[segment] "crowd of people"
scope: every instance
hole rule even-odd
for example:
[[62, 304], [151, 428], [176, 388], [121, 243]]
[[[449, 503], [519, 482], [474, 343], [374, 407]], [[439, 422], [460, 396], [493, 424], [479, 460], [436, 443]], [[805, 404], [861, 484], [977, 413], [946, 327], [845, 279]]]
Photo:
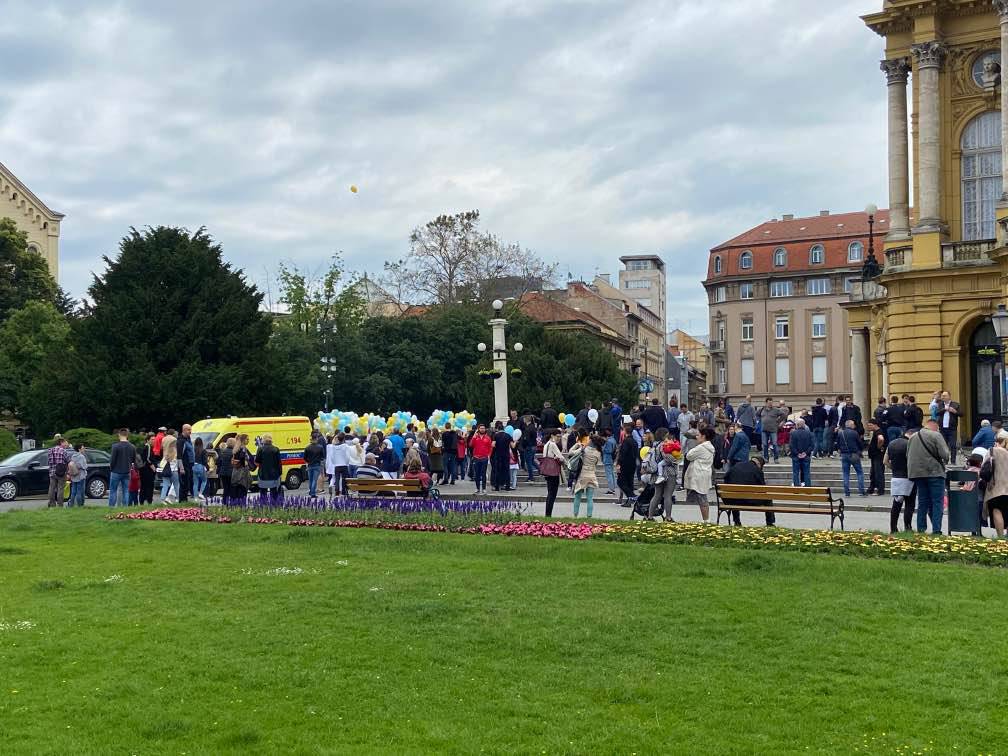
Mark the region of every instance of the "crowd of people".
[[[881, 397], [867, 422], [849, 395], [828, 404], [821, 398], [800, 414], [768, 396], [758, 407], [747, 394], [736, 409], [728, 399], [702, 405], [694, 411], [674, 397], [664, 407], [657, 398], [625, 412], [615, 398], [596, 409], [588, 402], [568, 428], [548, 401], [539, 413], [510, 411], [509, 419], [460, 431], [449, 423], [442, 428], [393, 430], [358, 437], [349, 429], [327, 436], [315, 430], [303, 454], [311, 497], [345, 495], [350, 478], [402, 478], [419, 480], [424, 494], [469, 480], [477, 493], [517, 490], [522, 474], [529, 484], [541, 475], [546, 484], [546, 516], [552, 516], [561, 483], [573, 492], [573, 516], [593, 516], [595, 491], [603, 485], [596, 470], [601, 465], [606, 493], [616, 495], [622, 507], [637, 507], [645, 517], [671, 520], [677, 492], [683, 491], [686, 503], [696, 504], [704, 521], [709, 519], [708, 497], [715, 469], [723, 471], [725, 482], [762, 485], [766, 462], [790, 456], [793, 486], [812, 486], [811, 459], [839, 456], [845, 496], [850, 496], [852, 474], [861, 495], [886, 494], [885, 469], [891, 469], [891, 531], [896, 533], [900, 514], [908, 530], [916, 509], [918, 530], [941, 531], [946, 465], [956, 464], [960, 407], [947, 392], [935, 391], [926, 413], [912, 395]], [[214, 449], [193, 438], [191, 425], [183, 425], [181, 432], [162, 427], [135, 447], [124, 427], [110, 450], [108, 506], [153, 504], [156, 481], [160, 480], [160, 502], [206, 501], [210, 491], [228, 500], [244, 500], [250, 492], [279, 497], [283, 490], [283, 457], [268, 434], [258, 438], [254, 454], [247, 435], [237, 435]], [[1008, 461], [1000, 467], [993, 463], [1008, 450], [1008, 434], [998, 422], [984, 420], [966, 459], [966, 469], [983, 470], [983, 519], [1003, 534], [1008, 514]], [[67, 506], [83, 506], [89, 463], [82, 444], [74, 448], [59, 435], [47, 453], [50, 477], [49, 506], [62, 506], [64, 487], [69, 483]], [[867, 488], [862, 460], [868, 458]], [[774, 524], [773, 513], [767, 512], [767, 525]]]

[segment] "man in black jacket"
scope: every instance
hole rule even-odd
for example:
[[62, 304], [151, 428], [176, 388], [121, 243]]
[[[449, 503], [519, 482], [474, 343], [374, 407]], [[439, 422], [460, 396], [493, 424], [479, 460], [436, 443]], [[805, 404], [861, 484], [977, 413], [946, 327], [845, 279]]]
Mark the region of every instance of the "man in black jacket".
[[905, 423], [906, 428], [920, 430], [923, 426], [924, 413], [922, 409], [917, 405], [915, 396], [911, 395], [905, 397], [904, 411]]
[[547, 401], [543, 406], [543, 410], [540, 416], [540, 424], [547, 435], [549, 431], [560, 427], [560, 424], [558, 412], [552, 408], [551, 403]]
[[319, 441], [320, 432], [314, 431], [311, 436], [310, 443], [305, 449], [303, 454], [308, 474], [309, 486], [309, 498], [317, 498], [317, 484], [321, 474], [326, 452], [325, 448]]
[[957, 456], [957, 431], [961, 410], [959, 403], [952, 401], [949, 391], [943, 391], [937, 406], [937, 417], [939, 429], [949, 448], [951, 461], [955, 464]]
[[617, 483], [618, 487], [625, 497], [625, 502], [620, 506], [632, 508], [635, 497], [634, 486], [634, 478], [636, 473], [639, 456], [639, 448], [633, 436], [633, 424], [624, 424], [624, 432], [625, 436], [618, 448], [616, 461]]
[[893, 395], [890, 399], [889, 405], [886, 411], [886, 425], [887, 443], [891, 443], [902, 435], [905, 429], [905, 407], [900, 401], [899, 397]]
[[861, 496], [865, 496], [864, 476], [862, 466], [863, 436], [855, 430], [855, 421], [849, 418], [837, 437], [836, 446], [841, 458], [842, 472], [845, 496], [850, 497], [850, 468], [854, 469], [857, 476], [859, 492]]
[[855, 430], [863, 436], [864, 432], [863, 418], [861, 408], [854, 404], [851, 396], [846, 396], [846, 403], [841, 412], [839, 422], [840, 428], [846, 427], [847, 421], [853, 421]]
[[810, 426], [815, 442], [815, 456], [820, 457], [826, 456], [825, 451], [825, 433], [828, 417], [828, 412], [821, 397], [819, 397], [811, 410], [811, 421]]
[[654, 398], [649, 406], [645, 409], [643, 417], [645, 428], [653, 433], [658, 441], [662, 441], [668, 432], [668, 424], [667, 415], [658, 398]]
[[870, 466], [870, 474], [868, 494], [885, 495], [884, 459], [887, 446], [887, 435], [880, 427], [876, 420], [872, 418], [868, 425], [869, 430], [868, 455]]
[[[756, 457], [748, 461], [732, 465], [725, 476], [724, 482], [729, 484], [750, 485], [766, 485], [763, 469], [765, 462], [762, 457]], [[767, 527], [775, 525], [775, 514], [769, 511], [764, 513]], [[755, 506], [765, 506], [769, 502], [758, 500], [751, 501], [741, 501], [737, 503]], [[741, 525], [740, 511], [735, 510], [730, 513], [736, 526]]]
[[455, 485], [457, 476], [458, 454], [458, 433], [452, 427], [451, 423], [446, 423], [441, 435], [442, 445], [442, 459], [443, 465], [442, 482]]

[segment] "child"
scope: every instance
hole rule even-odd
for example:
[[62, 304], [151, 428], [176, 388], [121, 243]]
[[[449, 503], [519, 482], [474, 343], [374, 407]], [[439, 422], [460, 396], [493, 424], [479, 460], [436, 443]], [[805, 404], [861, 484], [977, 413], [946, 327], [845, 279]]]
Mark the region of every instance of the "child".
[[135, 464], [130, 468], [128, 487], [128, 505], [139, 505], [140, 478], [140, 474]]
[[510, 485], [512, 490], [517, 489], [517, 482], [519, 467], [519, 460], [516, 447], [513, 442], [510, 449], [509, 465], [510, 479]]

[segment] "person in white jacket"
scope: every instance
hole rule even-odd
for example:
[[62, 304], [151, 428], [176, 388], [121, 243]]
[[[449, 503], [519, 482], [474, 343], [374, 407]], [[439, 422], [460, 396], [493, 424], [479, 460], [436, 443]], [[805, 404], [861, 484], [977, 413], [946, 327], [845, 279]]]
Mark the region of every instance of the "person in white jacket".
[[326, 472], [329, 479], [329, 489], [330, 495], [340, 495], [345, 493], [345, 481], [349, 474], [349, 447], [346, 443], [346, 436], [340, 432], [326, 447]]
[[715, 433], [713, 428], [706, 427], [700, 430], [700, 436], [703, 440], [687, 452], [686, 459], [689, 463], [685, 472], [684, 481], [684, 486], [686, 490], [686, 502], [698, 504], [704, 522], [709, 522], [709, 512], [708, 493], [712, 486], [713, 466], [715, 455], [714, 443]]
[[365, 452], [363, 446], [358, 438], [354, 437], [348, 443], [349, 477], [355, 478], [357, 469], [365, 464]]

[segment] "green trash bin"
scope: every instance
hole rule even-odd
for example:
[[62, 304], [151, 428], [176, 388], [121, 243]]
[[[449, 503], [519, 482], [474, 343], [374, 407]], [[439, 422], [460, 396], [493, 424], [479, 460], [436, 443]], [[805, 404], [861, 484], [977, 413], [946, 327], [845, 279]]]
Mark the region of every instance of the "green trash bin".
[[[946, 491], [948, 499], [948, 510], [946, 518], [948, 536], [955, 532], [965, 532], [976, 535], [981, 535], [980, 525], [981, 504], [977, 487], [979, 476], [975, 472], [960, 470], [955, 470], [946, 472]], [[959, 490], [959, 486], [953, 487], [955, 483], [961, 484], [973, 481], [972, 490]]]

